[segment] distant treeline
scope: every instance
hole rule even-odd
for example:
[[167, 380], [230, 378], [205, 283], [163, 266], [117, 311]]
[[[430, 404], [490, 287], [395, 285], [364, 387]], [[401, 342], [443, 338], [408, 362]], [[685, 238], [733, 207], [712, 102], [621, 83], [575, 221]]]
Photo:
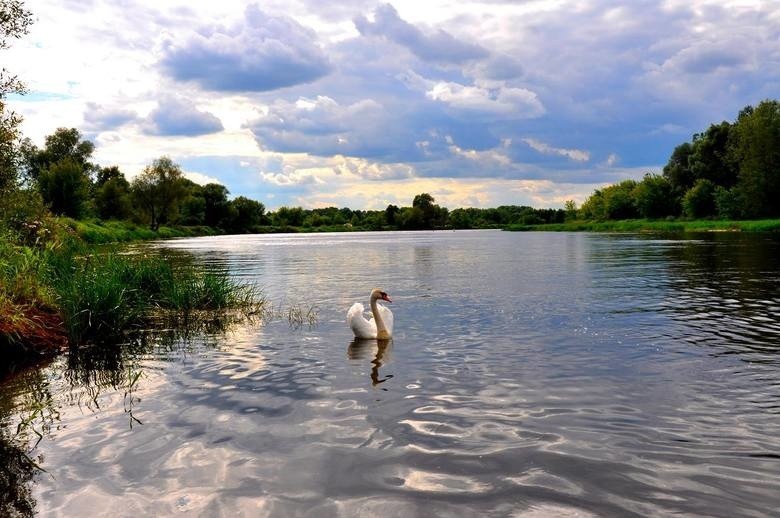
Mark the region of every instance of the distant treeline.
[[[580, 219], [601, 221], [640, 218], [652, 219], [682, 216], [690, 218], [755, 219], [780, 216], [780, 103], [775, 100], [765, 100], [756, 107], [748, 106], [741, 111], [735, 121], [713, 124], [704, 132], [695, 134], [691, 142], [682, 143], [675, 148], [661, 175], [648, 174], [640, 181], [628, 180], [597, 190], [587, 199], [576, 213]], [[570, 216], [574, 215], [574, 205], [569, 202]]]
[[45, 147], [39, 148], [26, 138], [15, 149], [14, 166], [0, 181], [0, 190], [7, 194], [1, 216], [14, 227], [23, 228], [40, 219], [45, 211], [79, 220], [97, 218], [103, 220], [123, 220], [145, 225], [156, 231], [161, 225], [207, 226], [231, 233], [264, 232], [301, 229], [322, 230], [359, 230], [495, 228], [513, 224], [563, 223], [566, 213], [563, 209], [537, 209], [526, 206], [504, 206], [488, 209], [466, 208], [451, 211], [436, 204], [434, 197], [427, 193], [417, 194], [408, 208], [390, 204], [383, 210], [357, 210], [333, 207], [313, 209], [286, 206], [268, 213], [263, 203], [241, 196], [229, 200], [229, 190], [221, 184], [198, 185], [185, 177], [179, 165], [166, 156], [155, 160], [130, 182], [117, 166], [101, 167], [91, 162], [95, 144], [84, 139], [76, 128], [59, 128], [45, 139]]

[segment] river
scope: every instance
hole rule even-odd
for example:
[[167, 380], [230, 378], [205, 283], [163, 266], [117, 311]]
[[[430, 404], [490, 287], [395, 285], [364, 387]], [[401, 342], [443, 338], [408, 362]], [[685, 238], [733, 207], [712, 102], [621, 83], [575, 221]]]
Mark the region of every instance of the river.
[[[206, 267], [225, 268], [241, 280], [257, 283], [282, 316], [292, 308], [316, 312], [317, 322], [254, 321], [184, 336], [162, 330], [108, 351], [97, 348], [59, 358], [6, 382], [0, 393], [0, 419], [5, 442], [23, 422], [31, 454], [44, 469], [27, 485], [21, 475], [17, 495], [44, 516], [475, 516], [777, 516], [780, 512], [780, 237], [767, 234], [712, 233], [680, 236], [617, 234], [456, 231], [203, 237], [151, 243], [154, 253], [185, 255]], [[356, 342], [344, 319], [347, 310], [356, 300], [367, 306], [369, 291], [378, 286], [389, 293], [396, 319], [391, 343]]]

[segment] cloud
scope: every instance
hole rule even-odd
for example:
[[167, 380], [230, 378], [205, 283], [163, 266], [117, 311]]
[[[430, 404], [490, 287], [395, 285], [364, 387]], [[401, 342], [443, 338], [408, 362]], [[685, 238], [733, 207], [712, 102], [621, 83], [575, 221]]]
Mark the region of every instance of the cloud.
[[194, 103], [188, 100], [180, 98], [164, 98], [159, 101], [158, 107], [150, 113], [143, 125], [143, 130], [147, 135], [168, 136], [197, 136], [220, 132], [223, 128], [222, 121], [211, 113], [198, 110]]
[[108, 107], [92, 102], [87, 102], [85, 106], [84, 116], [85, 130], [90, 131], [100, 131], [117, 129], [124, 125], [137, 120], [139, 116], [135, 111], [129, 109], [118, 107]]
[[462, 63], [489, 56], [489, 52], [480, 45], [460, 41], [449, 33], [441, 29], [427, 33], [402, 19], [395, 8], [389, 3], [376, 8], [373, 14], [374, 18], [373, 23], [364, 16], [357, 16], [354, 21], [356, 27], [363, 36], [380, 36], [405, 47], [422, 60], [443, 63]]
[[525, 88], [508, 87], [501, 83], [495, 83], [491, 85], [476, 85], [470, 86], [452, 82], [437, 82], [426, 92], [426, 96], [430, 99], [444, 103], [455, 111], [470, 116], [479, 114], [509, 119], [521, 119], [538, 117], [545, 113], [545, 109], [535, 93]]
[[[566, 157], [573, 161], [584, 162], [590, 160], [590, 153], [586, 151], [575, 149], [556, 148], [538, 140], [531, 138], [525, 138], [521, 140], [532, 148], [540, 153], [558, 155]], [[610, 155], [611, 158], [614, 155]]]
[[267, 111], [247, 124], [262, 148], [278, 152], [303, 152], [321, 156], [346, 155], [358, 157], [381, 156], [389, 154], [404, 144], [394, 137], [393, 122], [383, 106], [369, 98], [342, 105], [328, 96], [319, 96], [315, 98], [300, 98], [293, 102], [278, 101], [269, 107]]
[[324, 53], [317, 44], [315, 33], [287, 16], [269, 14], [252, 5], [246, 8], [244, 19], [230, 27], [214, 26], [204, 26], [188, 37], [168, 41], [165, 45], [160, 63], [164, 72], [179, 81], [192, 81], [207, 90], [241, 92], [262, 92], [314, 81], [328, 73], [331, 67]]

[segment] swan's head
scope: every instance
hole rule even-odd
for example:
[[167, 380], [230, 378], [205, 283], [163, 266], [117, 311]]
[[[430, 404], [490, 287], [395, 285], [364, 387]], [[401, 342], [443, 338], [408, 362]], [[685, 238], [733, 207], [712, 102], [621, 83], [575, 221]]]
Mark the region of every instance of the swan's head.
[[371, 297], [370, 295], [371, 300], [383, 300], [388, 302], [392, 302], [387, 293], [378, 288], [375, 288], [371, 293]]

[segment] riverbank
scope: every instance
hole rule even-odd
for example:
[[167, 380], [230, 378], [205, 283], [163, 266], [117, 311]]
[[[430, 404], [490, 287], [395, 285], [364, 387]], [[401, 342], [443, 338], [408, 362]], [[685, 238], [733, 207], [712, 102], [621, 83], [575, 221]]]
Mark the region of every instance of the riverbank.
[[593, 232], [697, 232], [716, 231], [759, 232], [773, 232], [780, 231], [780, 219], [748, 220], [653, 220], [638, 219], [634, 220], [594, 221], [573, 221], [557, 224], [521, 225], [510, 225], [505, 228], [509, 231], [559, 231], [578, 232], [582, 231]]
[[[261, 311], [265, 302], [260, 292], [253, 286], [235, 281], [226, 272], [205, 270], [187, 263], [176, 264], [153, 257], [123, 254], [109, 245], [94, 246], [102, 240], [93, 236], [118, 236], [117, 228], [108, 227], [106, 234], [93, 234], [91, 239], [83, 239], [80, 232], [94, 230], [80, 221], [76, 231], [67, 220], [47, 226], [46, 239], [26, 244], [13, 239], [12, 234], [5, 234], [0, 242], [0, 359], [0, 371], [7, 371], [13, 363], [21, 363], [86, 344], [112, 344], [129, 330], [141, 328], [149, 318], [163, 316], [175, 319], [183, 317], [196, 320], [219, 311], [239, 311], [245, 314], [254, 314]], [[168, 234], [158, 232], [148, 238], [160, 238]]]

